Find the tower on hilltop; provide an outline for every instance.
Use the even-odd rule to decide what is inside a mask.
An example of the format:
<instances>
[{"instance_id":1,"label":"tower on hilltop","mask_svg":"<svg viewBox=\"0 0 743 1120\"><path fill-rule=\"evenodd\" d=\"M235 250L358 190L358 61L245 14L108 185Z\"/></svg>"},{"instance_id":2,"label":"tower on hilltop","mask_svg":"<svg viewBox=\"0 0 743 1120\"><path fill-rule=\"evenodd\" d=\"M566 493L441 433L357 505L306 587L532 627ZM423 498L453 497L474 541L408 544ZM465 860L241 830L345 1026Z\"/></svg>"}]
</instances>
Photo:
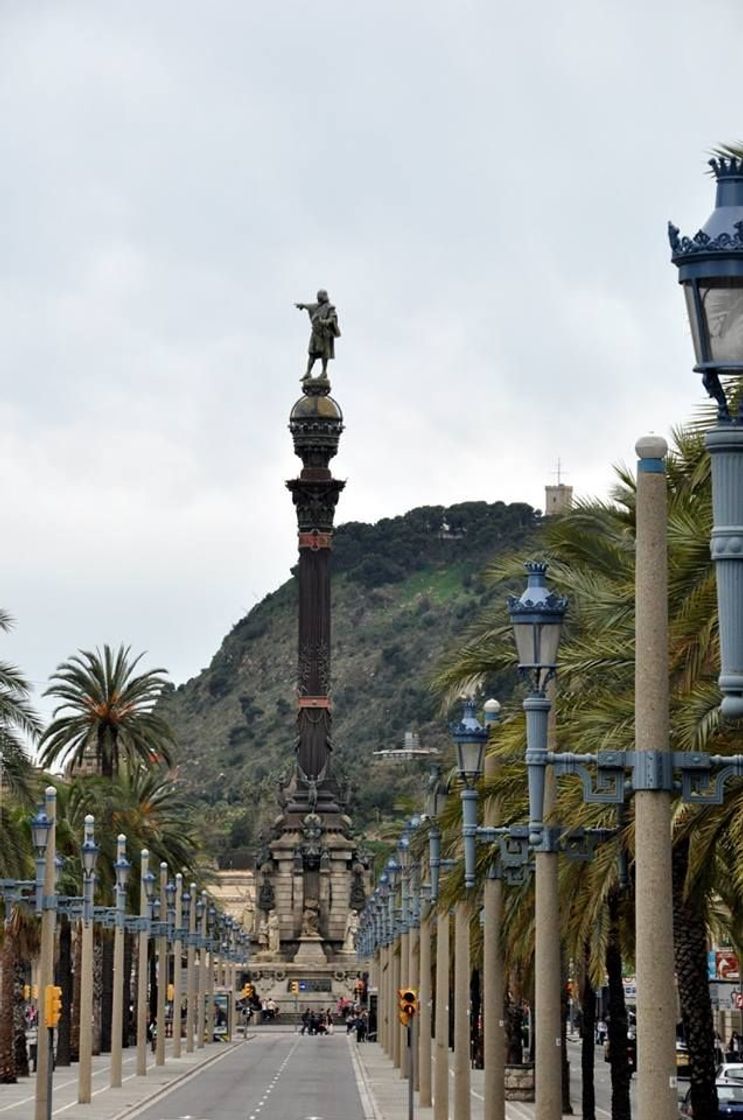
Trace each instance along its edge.
<instances>
[{"instance_id":1,"label":"tower on hilltop","mask_svg":"<svg viewBox=\"0 0 743 1120\"><path fill-rule=\"evenodd\" d=\"M556 484L548 484L545 488L545 505L544 512L545 516L554 516L568 511L572 508L573 500L573 487L562 482L562 468L561 461L558 457L556 476L557 480Z\"/></svg>"}]
</instances>

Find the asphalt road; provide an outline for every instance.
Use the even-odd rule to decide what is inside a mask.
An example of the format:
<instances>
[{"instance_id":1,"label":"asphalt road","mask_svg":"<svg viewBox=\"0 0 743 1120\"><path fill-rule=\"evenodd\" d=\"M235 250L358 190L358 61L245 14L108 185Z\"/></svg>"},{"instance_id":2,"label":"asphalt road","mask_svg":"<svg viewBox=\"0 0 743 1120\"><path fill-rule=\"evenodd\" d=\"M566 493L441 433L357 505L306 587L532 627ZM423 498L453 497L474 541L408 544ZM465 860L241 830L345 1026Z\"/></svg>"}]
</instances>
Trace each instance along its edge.
<instances>
[{"instance_id":1,"label":"asphalt road","mask_svg":"<svg viewBox=\"0 0 743 1120\"><path fill-rule=\"evenodd\" d=\"M231 1051L164 1097L159 1103L147 1107L137 1114L137 1120L365 1120L345 1033L327 1037L282 1033L261 1034Z\"/></svg>"}]
</instances>

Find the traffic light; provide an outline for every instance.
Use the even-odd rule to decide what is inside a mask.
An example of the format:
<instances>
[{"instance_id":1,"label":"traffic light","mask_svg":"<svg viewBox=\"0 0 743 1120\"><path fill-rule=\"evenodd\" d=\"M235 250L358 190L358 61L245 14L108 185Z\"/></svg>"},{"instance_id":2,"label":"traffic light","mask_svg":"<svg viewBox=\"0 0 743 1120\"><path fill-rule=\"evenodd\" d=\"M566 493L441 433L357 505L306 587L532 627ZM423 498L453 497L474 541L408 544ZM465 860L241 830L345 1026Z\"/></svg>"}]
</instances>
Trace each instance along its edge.
<instances>
[{"instance_id":1,"label":"traffic light","mask_svg":"<svg viewBox=\"0 0 743 1120\"><path fill-rule=\"evenodd\" d=\"M23 989L23 998L27 1003L31 998L31 986L28 984L24 984Z\"/></svg>"},{"instance_id":2,"label":"traffic light","mask_svg":"<svg viewBox=\"0 0 743 1120\"><path fill-rule=\"evenodd\" d=\"M60 1020L62 1009L62 991L61 987L53 985L46 985L44 992L44 1019L46 1028L54 1028L58 1026Z\"/></svg>"},{"instance_id":3,"label":"traffic light","mask_svg":"<svg viewBox=\"0 0 743 1120\"><path fill-rule=\"evenodd\" d=\"M399 988L398 995L399 1019L402 1025L406 1026L410 1024L416 1012L417 1006L417 991L411 988Z\"/></svg>"},{"instance_id":4,"label":"traffic light","mask_svg":"<svg viewBox=\"0 0 743 1120\"><path fill-rule=\"evenodd\" d=\"M292 995L297 996L299 993L299 982L293 979L290 983L290 991Z\"/></svg>"},{"instance_id":5,"label":"traffic light","mask_svg":"<svg viewBox=\"0 0 743 1120\"><path fill-rule=\"evenodd\" d=\"M247 999L252 998L254 991L254 986L250 983L245 983L243 987L243 997Z\"/></svg>"}]
</instances>

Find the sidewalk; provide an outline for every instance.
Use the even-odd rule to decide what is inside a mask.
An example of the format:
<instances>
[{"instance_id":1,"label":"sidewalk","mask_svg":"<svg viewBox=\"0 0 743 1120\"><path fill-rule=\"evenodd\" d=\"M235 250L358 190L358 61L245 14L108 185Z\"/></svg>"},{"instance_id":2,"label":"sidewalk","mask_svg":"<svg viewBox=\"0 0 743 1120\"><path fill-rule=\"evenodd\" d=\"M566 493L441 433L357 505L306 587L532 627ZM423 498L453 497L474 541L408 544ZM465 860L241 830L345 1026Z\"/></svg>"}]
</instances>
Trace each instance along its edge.
<instances>
[{"instance_id":1,"label":"sidewalk","mask_svg":"<svg viewBox=\"0 0 743 1120\"><path fill-rule=\"evenodd\" d=\"M140 1108L153 1102L176 1082L187 1078L206 1066L217 1061L244 1041L240 1039L231 1043L211 1043L189 1054L183 1049L181 1059L173 1059L170 1040L166 1045L166 1063L158 1068L154 1063L154 1055L148 1052L147 1076L138 1078L135 1073L136 1053L134 1048L124 1049L122 1087L115 1090L109 1087L110 1055L94 1056L92 1060L92 1100L90 1104L78 1105L78 1065L55 1069L52 1099L52 1115L67 1120L122 1120L126 1116L135 1115ZM35 1075L18 1080L15 1085L0 1085L0 1120L27 1120L34 1115Z\"/></svg>"},{"instance_id":2,"label":"sidewalk","mask_svg":"<svg viewBox=\"0 0 743 1120\"><path fill-rule=\"evenodd\" d=\"M364 1102L369 1120L408 1120L408 1085L377 1042L358 1045L350 1038L349 1045L359 1080L366 1090L367 1098ZM483 1120L483 1071L474 1069L470 1071L471 1081L471 1120ZM534 1103L518 1102L506 1102L506 1120L534 1120L535 1108ZM419 1107L416 1093L415 1114L416 1120L433 1120L433 1109ZM453 1054L450 1053L449 1116L453 1118Z\"/></svg>"}]
</instances>

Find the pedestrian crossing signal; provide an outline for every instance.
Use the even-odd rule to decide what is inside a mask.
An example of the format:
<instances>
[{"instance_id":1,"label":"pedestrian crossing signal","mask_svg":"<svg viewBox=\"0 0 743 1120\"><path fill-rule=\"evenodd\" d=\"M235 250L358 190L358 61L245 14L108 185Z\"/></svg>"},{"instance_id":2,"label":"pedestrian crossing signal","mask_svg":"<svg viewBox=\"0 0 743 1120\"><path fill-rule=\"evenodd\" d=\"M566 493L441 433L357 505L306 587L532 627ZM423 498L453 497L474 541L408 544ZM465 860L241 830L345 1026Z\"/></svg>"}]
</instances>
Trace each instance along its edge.
<instances>
[{"instance_id":1,"label":"pedestrian crossing signal","mask_svg":"<svg viewBox=\"0 0 743 1120\"><path fill-rule=\"evenodd\" d=\"M44 992L44 1019L46 1028L54 1028L58 1026L60 1020L62 1009L62 991L61 987L53 985L46 985Z\"/></svg>"},{"instance_id":2,"label":"pedestrian crossing signal","mask_svg":"<svg viewBox=\"0 0 743 1120\"><path fill-rule=\"evenodd\" d=\"M416 1012L417 1006L417 991L411 988L407 987L398 989L398 997L399 1019L402 1025L406 1025L410 1024Z\"/></svg>"}]
</instances>

